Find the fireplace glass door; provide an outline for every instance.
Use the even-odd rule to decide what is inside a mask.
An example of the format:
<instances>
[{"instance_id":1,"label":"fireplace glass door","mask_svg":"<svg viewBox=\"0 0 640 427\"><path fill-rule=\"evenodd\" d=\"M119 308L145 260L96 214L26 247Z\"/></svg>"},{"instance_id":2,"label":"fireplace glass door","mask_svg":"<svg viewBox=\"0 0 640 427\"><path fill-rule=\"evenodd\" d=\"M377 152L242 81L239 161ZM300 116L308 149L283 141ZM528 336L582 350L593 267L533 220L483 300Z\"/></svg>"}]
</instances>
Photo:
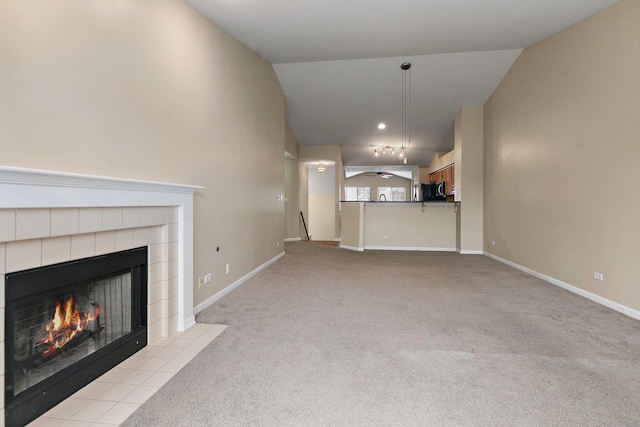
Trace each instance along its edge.
<instances>
[{"instance_id":1,"label":"fireplace glass door","mask_svg":"<svg viewBox=\"0 0 640 427\"><path fill-rule=\"evenodd\" d=\"M146 345L146 296L147 254L146 247L6 275L5 375L6 425L19 425L36 417Z\"/></svg>"},{"instance_id":2,"label":"fireplace glass door","mask_svg":"<svg viewBox=\"0 0 640 427\"><path fill-rule=\"evenodd\" d=\"M109 277L86 281L25 297L13 304L13 323L14 327L13 348L13 391L16 395L100 349L131 332L133 328L131 320L132 307L131 290L131 272L126 272Z\"/></svg>"}]
</instances>

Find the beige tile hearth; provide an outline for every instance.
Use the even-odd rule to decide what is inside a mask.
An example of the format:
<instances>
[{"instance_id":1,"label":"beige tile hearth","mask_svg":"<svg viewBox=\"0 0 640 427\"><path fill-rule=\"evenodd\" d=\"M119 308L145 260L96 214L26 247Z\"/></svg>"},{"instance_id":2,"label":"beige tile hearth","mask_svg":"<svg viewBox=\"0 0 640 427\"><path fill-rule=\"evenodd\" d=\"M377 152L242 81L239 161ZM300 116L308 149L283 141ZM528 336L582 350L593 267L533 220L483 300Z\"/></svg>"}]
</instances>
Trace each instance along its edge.
<instances>
[{"instance_id":1,"label":"beige tile hearth","mask_svg":"<svg viewBox=\"0 0 640 427\"><path fill-rule=\"evenodd\" d=\"M162 338L152 343L50 410L28 425L28 427L38 427L42 426L53 427L59 426L82 427L117 426L123 422L167 382L194 357L220 334L224 331L226 325L215 325L197 324L186 332L177 332L167 338Z\"/></svg>"}]
</instances>

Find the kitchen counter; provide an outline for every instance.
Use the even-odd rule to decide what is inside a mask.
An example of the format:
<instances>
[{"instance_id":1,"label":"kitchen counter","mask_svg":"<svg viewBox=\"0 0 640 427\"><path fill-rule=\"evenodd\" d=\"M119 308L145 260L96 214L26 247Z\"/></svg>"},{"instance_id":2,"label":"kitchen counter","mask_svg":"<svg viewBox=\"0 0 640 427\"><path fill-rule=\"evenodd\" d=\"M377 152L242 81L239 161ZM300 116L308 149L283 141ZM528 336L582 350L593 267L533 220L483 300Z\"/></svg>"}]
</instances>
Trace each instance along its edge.
<instances>
[{"instance_id":1,"label":"kitchen counter","mask_svg":"<svg viewBox=\"0 0 640 427\"><path fill-rule=\"evenodd\" d=\"M343 202L341 212L341 247L348 249L360 251L367 250L405 250L428 251L456 251L456 220L459 203L439 201L430 202Z\"/></svg>"},{"instance_id":2,"label":"kitchen counter","mask_svg":"<svg viewBox=\"0 0 640 427\"><path fill-rule=\"evenodd\" d=\"M427 204L453 204L457 202L439 201L367 201L363 202L355 201L341 201L341 203L360 203L371 204L369 203L378 204L392 204L397 205L402 204L413 205L426 203Z\"/></svg>"}]
</instances>

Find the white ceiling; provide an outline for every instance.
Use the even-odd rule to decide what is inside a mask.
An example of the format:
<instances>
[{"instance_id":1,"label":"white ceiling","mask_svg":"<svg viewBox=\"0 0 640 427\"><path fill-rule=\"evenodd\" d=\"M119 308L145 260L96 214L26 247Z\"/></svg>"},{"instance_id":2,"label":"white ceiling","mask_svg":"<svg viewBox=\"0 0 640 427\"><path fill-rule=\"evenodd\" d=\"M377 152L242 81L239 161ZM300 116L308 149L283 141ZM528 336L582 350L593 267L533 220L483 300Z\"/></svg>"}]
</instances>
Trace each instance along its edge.
<instances>
[{"instance_id":1,"label":"white ceiling","mask_svg":"<svg viewBox=\"0 0 640 427\"><path fill-rule=\"evenodd\" d=\"M453 149L453 119L462 105L483 105L521 50L503 51L480 52L369 59L283 64L276 65L275 69L287 98L287 119L293 133L301 144L341 144L344 164L348 166L397 164L403 161L398 157L392 158L390 154L373 157L373 149L377 146L400 146L402 138L402 71L400 66L406 59L412 63L411 71L411 148L408 152L408 163L415 165L429 164L437 152ZM382 121L388 126L383 130L378 130L377 125Z\"/></svg>"},{"instance_id":2,"label":"white ceiling","mask_svg":"<svg viewBox=\"0 0 640 427\"><path fill-rule=\"evenodd\" d=\"M400 165L401 159L374 158L372 149L374 145L400 146L401 140L401 62L412 62L411 117L412 148L409 152L409 163L415 165L429 164L437 151L449 151L452 147L453 117L463 105L483 105L523 48L617 1L615 0L287 0L186 0L199 11L273 64L287 99L287 120L299 144L341 144L345 166ZM381 120L387 124L385 131L379 131L376 126Z\"/></svg>"}]
</instances>

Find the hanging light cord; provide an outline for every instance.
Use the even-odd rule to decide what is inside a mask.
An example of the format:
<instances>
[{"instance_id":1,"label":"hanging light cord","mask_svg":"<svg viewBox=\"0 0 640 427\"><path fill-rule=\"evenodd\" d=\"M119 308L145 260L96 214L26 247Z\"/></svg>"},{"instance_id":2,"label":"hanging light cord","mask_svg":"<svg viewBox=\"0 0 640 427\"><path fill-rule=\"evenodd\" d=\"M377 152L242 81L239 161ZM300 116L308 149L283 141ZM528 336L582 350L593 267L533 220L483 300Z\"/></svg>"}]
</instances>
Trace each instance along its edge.
<instances>
[{"instance_id":1,"label":"hanging light cord","mask_svg":"<svg viewBox=\"0 0 640 427\"><path fill-rule=\"evenodd\" d=\"M407 98L406 89L406 70L400 66L403 69L402 74L402 139L401 144L404 150L404 146L406 137L406 96Z\"/></svg>"},{"instance_id":2,"label":"hanging light cord","mask_svg":"<svg viewBox=\"0 0 640 427\"><path fill-rule=\"evenodd\" d=\"M406 62L401 65L402 73L402 151L404 154L402 163L407 164L407 155L405 149L405 141L408 149L411 145L411 70L410 72L411 66L410 62Z\"/></svg>"},{"instance_id":3,"label":"hanging light cord","mask_svg":"<svg viewBox=\"0 0 640 427\"><path fill-rule=\"evenodd\" d=\"M408 99L407 106L407 113L408 119L407 117L408 125L407 129L408 135L407 134L408 139L408 147L412 146L411 145L411 71L409 68L406 72L408 76L408 84L407 95Z\"/></svg>"}]
</instances>

